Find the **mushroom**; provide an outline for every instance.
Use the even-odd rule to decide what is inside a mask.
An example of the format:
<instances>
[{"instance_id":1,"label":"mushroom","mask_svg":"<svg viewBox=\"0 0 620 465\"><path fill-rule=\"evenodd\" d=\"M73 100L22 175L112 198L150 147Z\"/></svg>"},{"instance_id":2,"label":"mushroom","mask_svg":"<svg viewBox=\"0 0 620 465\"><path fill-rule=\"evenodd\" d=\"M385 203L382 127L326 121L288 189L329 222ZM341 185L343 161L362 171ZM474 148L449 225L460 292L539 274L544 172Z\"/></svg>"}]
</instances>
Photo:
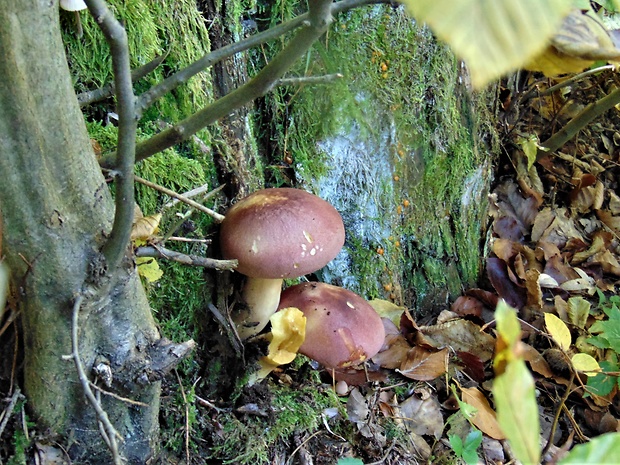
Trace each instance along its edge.
<instances>
[{"instance_id":1,"label":"mushroom","mask_svg":"<svg viewBox=\"0 0 620 465\"><path fill-rule=\"evenodd\" d=\"M66 11L74 12L76 23L77 30L76 34L78 38L82 38L83 32L79 11L87 9L87 6L83 0L60 0L60 8Z\"/></svg>"},{"instance_id":2,"label":"mushroom","mask_svg":"<svg viewBox=\"0 0 620 465\"><path fill-rule=\"evenodd\" d=\"M220 246L224 258L238 260L237 271L248 277L242 295L248 308L233 317L239 336L243 340L259 333L267 324L271 315L277 310L283 278L296 278L319 270L336 256L344 244L344 226L340 215L332 205L316 196L299 189L285 188L272 188L258 191L241 200L229 209L221 225L220 234Z\"/></svg>"},{"instance_id":3,"label":"mushroom","mask_svg":"<svg viewBox=\"0 0 620 465\"><path fill-rule=\"evenodd\" d=\"M343 368L356 365L376 355L384 344L385 332L381 318L366 300L349 290L324 283L310 282L289 287L282 293L279 308L295 307L300 309L306 317L306 338L298 351L329 368Z\"/></svg>"}]
</instances>

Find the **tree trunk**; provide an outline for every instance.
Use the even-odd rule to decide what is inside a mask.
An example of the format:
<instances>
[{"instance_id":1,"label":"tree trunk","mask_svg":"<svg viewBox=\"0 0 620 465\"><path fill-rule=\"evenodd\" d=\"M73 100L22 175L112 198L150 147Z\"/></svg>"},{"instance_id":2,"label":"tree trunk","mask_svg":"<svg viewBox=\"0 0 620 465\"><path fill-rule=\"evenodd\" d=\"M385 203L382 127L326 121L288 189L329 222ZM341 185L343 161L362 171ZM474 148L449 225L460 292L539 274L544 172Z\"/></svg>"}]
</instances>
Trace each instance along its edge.
<instances>
[{"instance_id":1,"label":"tree trunk","mask_svg":"<svg viewBox=\"0 0 620 465\"><path fill-rule=\"evenodd\" d=\"M0 2L0 165L0 207L3 225L3 252L11 271L13 286L18 293L23 324L25 357L24 383L29 411L42 430L71 439L67 446L76 463L113 463L100 435L94 410L87 402L73 362L62 357L71 353L71 317L74 300L78 294L89 291L79 319L79 345L81 360L90 378L95 363L110 367L113 381L105 389L143 403L139 405L121 401L107 395L101 395L101 404L120 435L119 450L128 463L144 464L155 453L158 437L158 416L161 373L155 365L170 363L170 346L159 338L143 288L129 258L119 270L107 270L99 251L111 229L113 208L110 194L93 153L72 84L60 35L58 2L21 1Z\"/></svg>"}]
</instances>

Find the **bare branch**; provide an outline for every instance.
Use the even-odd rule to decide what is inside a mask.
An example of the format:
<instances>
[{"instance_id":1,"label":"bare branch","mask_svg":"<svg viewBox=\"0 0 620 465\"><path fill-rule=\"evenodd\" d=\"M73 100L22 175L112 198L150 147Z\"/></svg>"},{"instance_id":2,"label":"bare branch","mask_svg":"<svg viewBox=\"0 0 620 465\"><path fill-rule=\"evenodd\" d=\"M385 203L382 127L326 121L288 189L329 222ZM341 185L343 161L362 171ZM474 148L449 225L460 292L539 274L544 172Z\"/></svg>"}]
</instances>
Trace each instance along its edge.
<instances>
[{"instance_id":1,"label":"bare branch","mask_svg":"<svg viewBox=\"0 0 620 465\"><path fill-rule=\"evenodd\" d=\"M80 107L82 107L105 99L113 95L116 92L114 80L100 88L89 91L83 92L77 95L78 100ZM136 82L146 76L157 68L167 57L167 52L166 54L158 56L150 62L131 71L131 76L132 82Z\"/></svg>"},{"instance_id":2,"label":"bare branch","mask_svg":"<svg viewBox=\"0 0 620 465\"><path fill-rule=\"evenodd\" d=\"M119 116L119 128L115 167L118 173L115 179L116 192L115 201L116 206L113 227L108 240L105 244L102 251L106 259L108 268L112 270L119 265L124 255L129 242L133 220L134 202L134 189L133 170L135 162L135 151L137 124L135 112L135 98L132 87L129 50L126 32L108 8L103 0L85 0L91 14L102 31L110 48L112 59L114 79L116 88L117 112Z\"/></svg>"},{"instance_id":3,"label":"bare branch","mask_svg":"<svg viewBox=\"0 0 620 465\"><path fill-rule=\"evenodd\" d=\"M328 19L323 20L317 20L317 24L312 24L302 28L283 50L251 80L234 91L218 100L211 105L186 118L172 127L159 133L136 147L136 160L139 161L174 145L190 137L201 129L211 124L230 113L231 109L242 107L257 98L267 93L278 79L295 63L327 29ZM326 3L332 4L330 0L309 2L311 9L315 10Z\"/></svg>"},{"instance_id":4,"label":"bare branch","mask_svg":"<svg viewBox=\"0 0 620 465\"><path fill-rule=\"evenodd\" d=\"M203 185L182 194L181 195L186 198L192 198L207 192L203 198L205 200L212 197L223 189L227 185L223 184L212 190L208 192L209 188L209 183ZM168 208L172 207L182 200L175 198L175 199L165 204L163 208Z\"/></svg>"},{"instance_id":5,"label":"bare branch","mask_svg":"<svg viewBox=\"0 0 620 465\"><path fill-rule=\"evenodd\" d=\"M328 22L326 19L323 25L304 28L281 53L277 56L257 75L247 83L186 119L139 144L136 149L136 161L141 161L192 136L199 130L211 124L232 111L245 105L268 92L273 86L276 80L287 71L300 56L326 31ZM243 41L224 47L205 56L200 60L175 74L141 96L138 105L143 112L153 101L186 81L197 73L229 56L265 42L308 23L311 16L307 13L285 23L253 36ZM391 3L391 0L343 0L335 3L329 2L332 15L355 8L373 4ZM106 154L100 160L100 166L107 168L115 167L113 154ZM316 10L315 2L310 2L311 7ZM324 6L324 11L329 10ZM327 2L319 2L323 5ZM314 15L320 19L320 15Z\"/></svg>"},{"instance_id":6,"label":"bare branch","mask_svg":"<svg viewBox=\"0 0 620 465\"><path fill-rule=\"evenodd\" d=\"M203 212L210 216L219 223L223 221L224 216L184 196L162 186L137 176L134 176L135 180L140 183L166 194Z\"/></svg>"},{"instance_id":7,"label":"bare branch","mask_svg":"<svg viewBox=\"0 0 620 465\"><path fill-rule=\"evenodd\" d=\"M107 413L102 407L90 387L90 382L86 374L80 358L78 346L78 319L80 307L84 298L80 294L76 299L73 306L71 336L72 346L72 352L70 357L74 362L82 388L87 399L96 412L102 435L112 454L114 465L122 465L122 460L118 448L117 438L121 437L109 420Z\"/></svg>"},{"instance_id":8,"label":"bare branch","mask_svg":"<svg viewBox=\"0 0 620 465\"><path fill-rule=\"evenodd\" d=\"M190 254L185 254L164 248L160 246L144 246L138 247L135 251L136 257L145 257L162 258L177 262L185 265L202 267L220 270L225 270L230 271L235 269L238 264L238 260L221 260L198 256Z\"/></svg>"}]
</instances>

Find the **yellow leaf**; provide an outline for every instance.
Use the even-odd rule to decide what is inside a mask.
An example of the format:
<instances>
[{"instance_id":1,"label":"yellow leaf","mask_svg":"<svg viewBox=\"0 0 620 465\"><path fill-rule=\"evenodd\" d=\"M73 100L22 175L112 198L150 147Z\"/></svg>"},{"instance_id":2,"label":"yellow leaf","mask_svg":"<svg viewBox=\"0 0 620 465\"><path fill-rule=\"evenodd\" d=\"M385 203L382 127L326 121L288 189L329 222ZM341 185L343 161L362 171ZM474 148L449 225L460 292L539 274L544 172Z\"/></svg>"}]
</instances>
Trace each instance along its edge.
<instances>
[{"instance_id":1,"label":"yellow leaf","mask_svg":"<svg viewBox=\"0 0 620 465\"><path fill-rule=\"evenodd\" d=\"M535 134L531 134L527 137L519 138L518 142L527 158L528 162L528 170L532 167L535 162L539 147L538 138Z\"/></svg>"},{"instance_id":2,"label":"yellow leaf","mask_svg":"<svg viewBox=\"0 0 620 465\"><path fill-rule=\"evenodd\" d=\"M157 262L154 258L148 257L136 257L136 263L138 267L138 271L139 275L144 277L148 282L154 282L158 280L163 276L163 272L160 268Z\"/></svg>"},{"instance_id":3,"label":"yellow leaf","mask_svg":"<svg viewBox=\"0 0 620 465\"><path fill-rule=\"evenodd\" d=\"M271 332L272 338L268 348L267 361L276 366L292 362L295 358L297 353L305 338L306 318L304 314L298 308L290 307L281 310L275 313L270 319L272 328Z\"/></svg>"},{"instance_id":4,"label":"yellow leaf","mask_svg":"<svg viewBox=\"0 0 620 465\"><path fill-rule=\"evenodd\" d=\"M380 317L389 319L395 324L397 328L400 328L400 322L402 314L406 311L406 307L399 306L389 301L381 299L374 299L368 302L379 315Z\"/></svg>"},{"instance_id":5,"label":"yellow leaf","mask_svg":"<svg viewBox=\"0 0 620 465\"><path fill-rule=\"evenodd\" d=\"M579 353L574 355L571 359L573 366L577 371L585 373L588 376L594 376L598 373L602 371L597 361L591 356L583 353Z\"/></svg>"},{"instance_id":6,"label":"yellow leaf","mask_svg":"<svg viewBox=\"0 0 620 465\"><path fill-rule=\"evenodd\" d=\"M417 20L428 24L437 37L446 42L454 51L456 55L465 60L471 75L473 85L478 88L508 72L521 66L545 48L549 40L560 25L564 17L570 10L572 2L564 0L429 0L402 0Z\"/></svg>"},{"instance_id":7,"label":"yellow leaf","mask_svg":"<svg viewBox=\"0 0 620 465\"><path fill-rule=\"evenodd\" d=\"M561 319L555 315L550 313L545 313L545 324L549 333L558 346L564 351L566 351L570 348L571 342L571 335L569 330L565 323Z\"/></svg>"}]
</instances>

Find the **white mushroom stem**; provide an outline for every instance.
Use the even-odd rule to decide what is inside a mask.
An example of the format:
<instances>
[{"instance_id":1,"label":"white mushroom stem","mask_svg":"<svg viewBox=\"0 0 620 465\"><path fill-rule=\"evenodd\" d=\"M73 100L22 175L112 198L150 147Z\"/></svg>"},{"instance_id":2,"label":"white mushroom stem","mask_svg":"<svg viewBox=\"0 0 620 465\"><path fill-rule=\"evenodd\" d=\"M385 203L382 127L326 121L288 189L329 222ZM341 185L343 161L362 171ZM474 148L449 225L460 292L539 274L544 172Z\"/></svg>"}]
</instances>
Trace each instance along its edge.
<instances>
[{"instance_id":1,"label":"white mushroom stem","mask_svg":"<svg viewBox=\"0 0 620 465\"><path fill-rule=\"evenodd\" d=\"M279 303L283 279L272 279L254 278L248 277L242 293L242 297L247 305L247 310L238 313L233 318L239 336L241 340L245 340L257 334L264 329L268 323L270 318L276 311Z\"/></svg>"}]
</instances>

